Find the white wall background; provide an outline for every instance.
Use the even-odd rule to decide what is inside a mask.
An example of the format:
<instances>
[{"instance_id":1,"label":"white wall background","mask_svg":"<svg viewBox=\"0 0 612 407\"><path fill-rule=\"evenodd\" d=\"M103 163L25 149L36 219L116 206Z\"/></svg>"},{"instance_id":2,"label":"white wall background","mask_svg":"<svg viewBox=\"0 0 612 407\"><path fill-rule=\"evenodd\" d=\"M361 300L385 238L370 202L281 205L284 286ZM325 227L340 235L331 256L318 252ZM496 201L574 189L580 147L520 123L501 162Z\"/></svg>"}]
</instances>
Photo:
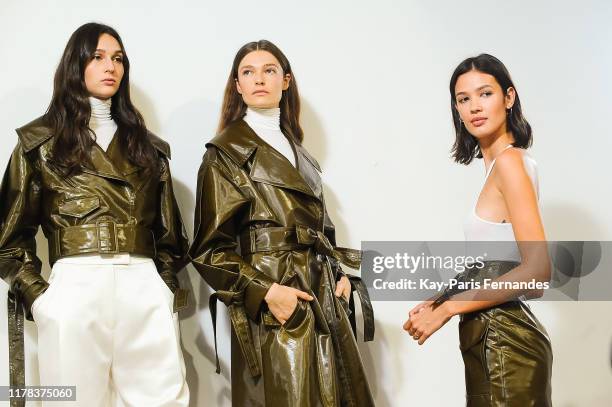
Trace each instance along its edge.
<instances>
[{"instance_id":1,"label":"white wall background","mask_svg":"<svg viewBox=\"0 0 612 407\"><path fill-rule=\"evenodd\" d=\"M53 73L70 33L85 21L100 21L114 26L122 36L132 63L133 99L146 118L149 128L171 143L173 152L172 170L185 223L191 237L196 177L205 142L212 137L218 118L223 88L236 50L246 42L266 38L282 48L291 61L302 94L305 144L324 166L325 190L341 243L358 247L361 240L462 240L462 220L473 202L485 171L480 161L469 167L454 165L448 157L453 138L447 84L453 69L463 58L487 51L503 60L514 77L526 116L536 132L532 154L539 164L543 214L549 240L612 240L610 169L611 138L609 119L612 108L612 5L606 1L501 1L479 2L370 1L302 2L105 1L88 6L82 1L47 2L3 0L0 4L0 169L4 169L17 137L12 130L43 113L51 97ZM463 370L454 320L420 348L400 328L412 303L374 303L377 321L377 341L361 346L378 406L464 406ZM553 398L557 407L612 406L610 355L612 338L611 303L534 303L533 308L549 331L554 349ZM209 289L190 266L182 280L192 288L199 302L182 316L181 325L193 406L230 406L228 323L222 315L219 339L223 373L215 376L212 329L207 307ZM27 383L37 384L35 324L27 323ZM7 366L6 329L1 328L0 366ZM1 367L0 384L8 384L8 368ZM46 243L40 236L40 254L46 262ZM6 313L2 307L0 326L6 326Z\"/></svg>"}]
</instances>

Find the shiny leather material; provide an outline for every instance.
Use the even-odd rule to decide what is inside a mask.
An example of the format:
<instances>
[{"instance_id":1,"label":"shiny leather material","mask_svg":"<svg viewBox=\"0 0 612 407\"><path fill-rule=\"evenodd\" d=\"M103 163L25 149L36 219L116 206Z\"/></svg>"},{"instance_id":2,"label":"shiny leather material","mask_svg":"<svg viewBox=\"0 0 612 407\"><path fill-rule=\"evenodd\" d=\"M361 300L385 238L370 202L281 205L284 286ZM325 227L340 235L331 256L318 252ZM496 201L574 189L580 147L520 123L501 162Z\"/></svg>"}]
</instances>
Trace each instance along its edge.
<instances>
[{"instance_id":1,"label":"shiny leather material","mask_svg":"<svg viewBox=\"0 0 612 407\"><path fill-rule=\"evenodd\" d=\"M216 297L227 305L232 323L232 398L234 406L374 406L373 400L347 313L348 304L334 295L335 283L344 273L340 266L359 267L360 251L340 248L335 245L334 228L325 209L318 164L301 146L291 143L296 155L297 168L253 132L243 120L237 120L208 144L199 173L193 243L190 252L194 266L202 276L216 291L211 301L211 311L216 312ZM300 302L285 324L281 326L268 309L263 299L268 289L274 282L307 291L316 299L311 302ZM373 336L373 315L367 318L369 336ZM362 292L367 298L362 298L371 309L367 292Z\"/></svg>"},{"instance_id":2,"label":"shiny leather material","mask_svg":"<svg viewBox=\"0 0 612 407\"><path fill-rule=\"evenodd\" d=\"M502 407L552 407L551 394L552 353L550 339L545 329L533 314L526 303L517 300L501 304L485 310L462 315L459 325L460 347L465 366L467 407L497 406ZM467 269L460 278L482 282L487 278L494 279L516 267L518 263L505 261L490 261L480 270L474 267Z\"/></svg>"},{"instance_id":3,"label":"shiny leather material","mask_svg":"<svg viewBox=\"0 0 612 407\"><path fill-rule=\"evenodd\" d=\"M35 236L40 225L48 241L51 265L60 257L86 253L111 253L126 252L150 257L154 260L160 275L174 293L179 289L176 273L187 264L188 242L174 195L169 167L170 149L168 144L151 133L149 137L159 156L159 170L155 173L132 164L114 137L106 153L96 144L91 148L92 167L66 177L48 162L54 138L40 118L17 130L19 141L11 156L0 189L0 275L9 285L10 291L23 306L26 318L32 320L30 309L33 302L49 286L40 274L41 263L36 254ZM22 333L23 326L10 324L9 331L14 334ZM23 375L23 363L20 367L10 372ZM184 293L180 293L180 303L185 306ZM18 305L12 308L17 312Z\"/></svg>"}]
</instances>

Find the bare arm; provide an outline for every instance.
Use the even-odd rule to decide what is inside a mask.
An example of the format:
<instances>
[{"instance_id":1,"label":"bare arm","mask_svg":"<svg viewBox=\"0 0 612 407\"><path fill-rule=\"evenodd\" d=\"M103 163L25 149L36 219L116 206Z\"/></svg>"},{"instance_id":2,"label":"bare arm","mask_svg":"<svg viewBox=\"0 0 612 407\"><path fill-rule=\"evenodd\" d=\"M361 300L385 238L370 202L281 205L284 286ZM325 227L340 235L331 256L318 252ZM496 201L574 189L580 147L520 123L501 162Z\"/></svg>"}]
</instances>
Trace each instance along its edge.
<instances>
[{"instance_id":1,"label":"bare arm","mask_svg":"<svg viewBox=\"0 0 612 407\"><path fill-rule=\"evenodd\" d=\"M550 280L550 265L543 226L538 207L536 194L530 179L524 167L522 153L517 149L510 149L498 157L494 181L503 198L508 211L522 260L519 266L495 280L497 282L512 282L531 281L546 282ZM410 320L404 324L404 329L419 339L420 345L453 316L489 308L520 296L538 297L542 295L542 290L535 291L522 289L502 290L468 290L452 297L452 301L447 301L434 310L429 301L420 304L410 312Z\"/></svg>"}]
</instances>

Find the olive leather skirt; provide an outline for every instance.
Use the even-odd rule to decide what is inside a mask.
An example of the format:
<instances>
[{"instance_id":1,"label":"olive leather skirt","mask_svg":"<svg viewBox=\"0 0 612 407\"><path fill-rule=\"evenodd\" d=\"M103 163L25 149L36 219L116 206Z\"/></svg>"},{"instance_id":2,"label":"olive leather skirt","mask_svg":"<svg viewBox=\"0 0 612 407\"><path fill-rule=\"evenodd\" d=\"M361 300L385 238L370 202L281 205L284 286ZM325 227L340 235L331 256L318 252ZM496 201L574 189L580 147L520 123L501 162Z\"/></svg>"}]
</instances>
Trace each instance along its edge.
<instances>
[{"instance_id":1,"label":"olive leather skirt","mask_svg":"<svg viewBox=\"0 0 612 407\"><path fill-rule=\"evenodd\" d=\"M552 352L550 340L546 331L525 302L517 300L501 304L488 309L462 315L459 325L460 347L465 367L466 397L468 407L500 406L507 407L545 407L552 406L551 395ZM475 272L469 272L467 277L477 281L486 278L495 278L517 266L515 262L495 261L485 263L485 267Z\"/></svg>"}]
</instances>

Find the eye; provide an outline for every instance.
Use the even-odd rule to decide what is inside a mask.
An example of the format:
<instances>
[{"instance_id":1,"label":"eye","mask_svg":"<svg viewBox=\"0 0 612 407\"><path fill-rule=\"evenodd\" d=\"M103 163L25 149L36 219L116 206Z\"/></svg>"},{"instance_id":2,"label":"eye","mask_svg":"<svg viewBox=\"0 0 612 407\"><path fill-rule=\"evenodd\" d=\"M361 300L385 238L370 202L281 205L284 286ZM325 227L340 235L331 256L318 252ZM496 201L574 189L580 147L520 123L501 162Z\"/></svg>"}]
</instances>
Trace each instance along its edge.
<instances>
[{"instance_id":1,"label":"eye","mask_svg":"<svg viewBox=\"0 0 612 407\"><path fill-rule=\"evenodd\" d=\"M99 60L97 61L102 60L102 56L100 54L96 53L95 55L94 53L93 59L97 60Z\"/></svg>"},{"instance_id":2,"label":"eye","mask_svg":"<svg viewBox=\"0 0 612 407\"><path fill-rule=\"evenodd\" d=\"M488 97L492 95L494 93L490 91L486 91L482 93L481 96Z\"/></svg>"},{"instance_id":3,"label":"eye","mask_svg":"<svg viewBox=\"0 0 612 407\"><path fill-rule=\"evenodd\" d=\"M246 69L248 70L243 70L242 73L243 76L250 76L248 75L252 74L252 70Z\"/></svg>"},{"instance_id":4,"label":"eye","mask_svg":"<svg viewBox=\"0 0 612 407\"><path fill-rule=\"evenodd\" d=\"M275 74L277 72L276 69L277 68L267 68L265 72L269 74Z\"/></svg>"},{"instance_id":5,"label":"eye","mask_svg":"<svg viewBox=\"0 0 612 407\"><path fill-rule=\"evenodd\" d=\"M467 102L468 98L469 97L461 97L456 101L461 104L462 104L466 102Z\"/></svg>"},{"instance_id":6,"label":"eye","mask_svg":"<svg viewBox=\"0 0 612 407\"><path fill-rule=\"evenodd\" d=\"M118 55L113 58L114 61L119 63L123 63L123 56Z\"/></svg>"}]
</instances>

